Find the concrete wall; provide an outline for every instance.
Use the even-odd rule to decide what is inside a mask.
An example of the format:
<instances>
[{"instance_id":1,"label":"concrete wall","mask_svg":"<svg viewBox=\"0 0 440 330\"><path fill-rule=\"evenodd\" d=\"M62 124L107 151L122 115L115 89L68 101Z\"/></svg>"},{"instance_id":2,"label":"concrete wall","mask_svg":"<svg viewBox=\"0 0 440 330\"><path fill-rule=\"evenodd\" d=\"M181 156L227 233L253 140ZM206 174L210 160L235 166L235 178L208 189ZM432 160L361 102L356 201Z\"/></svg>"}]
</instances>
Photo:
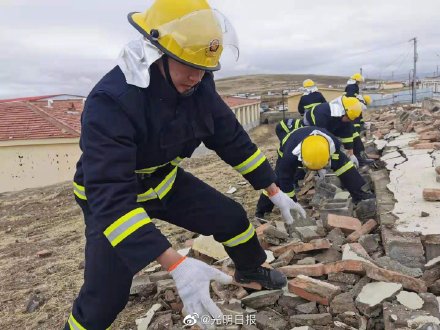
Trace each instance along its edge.
<instances>
[{"instance_id":1,"label":"concrete wall","mask_svg":"<svg viewBox=\"0 0 440 330\"><path fill-rule=\"evenodd\" d=\"M252 104L239 106L231 108L240 123L244 128L244 129L248 131L253 128L260 124L260 102Z\"/></svg>"},{"instance_id":2,"label":"concrete wall","mask_svg":"<svg viewBox=\"0 0 440 330\"><path fill-rule=\"evenodd\" d=\"M50 185L64 181L73 179L76 164L81 154L78 144L79 139L59 139L0 141L0 192L13 191Z\"/></svg>"},{"instance_id":3,"label":"concrete wall","mask_svg":"<svg viewBox=\"0 0 440 330\"><path fill-rule=\"evenodd\" d=\"M296 94L289 95L287 100L288 110L290 112L298 112L298 106L300 99L303 94L304 93L294 93ZM340 96L344 93L344 90L340 89L336 89L320 88L319 91L323 94L327 101L330 101Z\"/></svg>"}]
</instances>

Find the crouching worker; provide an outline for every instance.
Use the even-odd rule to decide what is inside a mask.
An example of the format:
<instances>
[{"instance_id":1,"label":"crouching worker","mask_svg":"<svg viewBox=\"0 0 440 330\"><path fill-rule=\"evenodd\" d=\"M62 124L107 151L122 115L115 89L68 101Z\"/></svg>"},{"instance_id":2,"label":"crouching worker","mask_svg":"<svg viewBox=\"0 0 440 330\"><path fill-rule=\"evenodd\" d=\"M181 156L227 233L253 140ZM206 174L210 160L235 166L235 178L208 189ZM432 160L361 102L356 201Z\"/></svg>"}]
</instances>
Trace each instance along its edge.
<instances>
[{"instance_id":1,"label":"crouching worker","mask_svg":"<svg viewBox=\"0 0 440 330\"><path fill-rule=\"evenodd\" d=\"M279 289L287 284L285 276L278 271L262 267L267 257L261 246L242 206L179 167L179 163L184 157L189 157L202 142L242 175L256 189L264 189L284 214L289 214L290 208L302 209L275 185L275 175L265 156L256 146L216 91L212 72L220 68L220 56L224 47L228 45L238 50L234 30L226 18L211 8L205 0L156 0L146 12L129 14L129 22L142 34L142 38L129 43L122 52L117 66L104 76L88 96L82 117L82 128L80 145L82 152L74 179L74 195L84 214L86 229L84 282L64 329L77 330L91 329L95 330L108 329L128 301L133 276L154 260L171 273L186 313L219 317L222 313L210 297L210 280L231 284L232 277L198 260L181 256L157 228L151 219L158 218L203 235L211 235L224 246L236 267L235 280L239 282L258 282L266 289Z\"/></svg>"},{"instance_id":2,"label":"crouching worker","mask_svg":"<svg viewBox=\"0 0 440 330\"><path fill-rule=\"evenodd\" d=\"M309 170L317 171L321 176L325 176L326 168L330 167L339 178L344 186L350 193L355 204L360 201L374 198L374 194L361 190L366 182L359 173L354 164L341 150L341 144L338 138L337 138L325 129L312 126L306 126L293 131L286 136L282 143L277 161L275 170L277 177L277 183L284 192L296 202L294 185L296 172L302 166ZM267 193L263 192L260 196L257 206L257 212L263 214L272 211L274 205L269 198Z\"/></svg>"}]
</instances>

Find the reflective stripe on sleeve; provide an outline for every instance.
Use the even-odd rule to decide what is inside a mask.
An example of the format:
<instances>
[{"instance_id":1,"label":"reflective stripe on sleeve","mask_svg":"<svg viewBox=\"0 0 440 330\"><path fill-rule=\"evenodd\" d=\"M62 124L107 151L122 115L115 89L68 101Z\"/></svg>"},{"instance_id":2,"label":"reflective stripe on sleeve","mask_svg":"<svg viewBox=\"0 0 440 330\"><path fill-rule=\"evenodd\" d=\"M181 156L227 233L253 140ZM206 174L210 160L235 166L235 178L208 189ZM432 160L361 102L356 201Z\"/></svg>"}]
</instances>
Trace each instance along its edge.
<instances>
[{"instance_id":1,"label":"reflective stripe on sleeve","mask_svg":"<svg viewBox=\"0 0 440 330\"><path fill-rule=\"evenodd\" d=\"M283 153L278 147L277 151L279 156L282 157L283 157Z\"/></svg>"},{"instance_id":2,"label":"reflective stripe on sleeve","mask_svg":"<svg viewBox=\"0 0 440 330\"><path fill-rule=\"evenodd\" d=\"M340 155L335 153L331 155L331 159L334 160L339 160L340 157L338 156Z\"/></svg>"},{"instance_id":3,"label":"reflective stripe on sleeve","mask_svg":"<svg viewBox=\"0 0 440 330\"><path fill-rule=\"evenodd\" d=\"M338 176L342 175L344 173L350 169L354 167L354 163L350 161L348 162L343 166L336 171L335 170L335 175Z\"/></svg>"},{"instance_id":4,"label":"reflective stripe on sleeve","mask_svg":"<svg viewBox=\"0 0 440 330\"><path fill-rule=\"evenodd\" d=\"M255 230L251 223L249 226L245 231L238 235L222 243L224 245L228 247L233 247L244 243L248 241L252 238L255 233Z\"/></svg>"},{"instance_id":5,"label":"reflective stripe on sleeve","mask_svg":"<svg viewBox=\"0 0 440 330\"><path fill-rule=\"evenodd\" d=\"M361 127L361 124L354 124L354 127Z\"/></svg>"},{"instance_id":6,"label":"reflective stripe on sleeve","mask_svg":"<svg viewBox=\"0 0 440 330\"><path fill-rule=\"evenodd\" d=\"M313 108L320 104L322 103L319 102L317 103L313 103L303 107L305 108L303 109L315 109Z\"/></svg>"},{"instance_id":7,"label":"reflective stripe on sleeve","mask_svg":"<svg viewBox=\"0 0 440 330\"><path fill-rule=\"evenodd\" d=\"M353 136L350 137L342 138L340 138L340 139L342 143L352 143L353 141Z\"/></svg>"},{"instance_id":8,"label":"reflective stripe on sleeve","mask_svg":"<svg viewBox=\"0 0 440 330\"><path fill-rule=\"evenodd\" d=\"M141 227L151 222L151 220L148 215L143 208L137 208L124 215L118 219L108 227L104 232L104 234L107 238L113 247L117 246L121 241Z\"/></svg>"},{"instance_id":9,"label":"reflective stripe on sleeve","mask_svg":"<svg viewBox=\"0 0 440 330\"><path fill-rule=\"evenodd\" d=\"M249 173L253 171L261 165L266 159L265 155L262 153L260 149L257 149L257 151L247 159L239 165L232 167L236 170L242 175L244 175Z\"/></svg>"},{"instance_id":10,"label":"reflective stripe on sleeve","mask_svg":"<svg viewBox=\"0 0 440 330\"><path fill-rule=\"evenodd\" d=\"M295 195L295 190L292 191L285 194L291 198L293 198Z\"/></svg>"},{"instance_id":11,"label":"reflective stripe on sleeve","mask_svg":"<svg viewBox=\"0 0 440 330\"><path fill-rule=\"evenodd\" d=\"M360 136L359 132L355 132L353 135L353 139Z\"/></svg>"},{"instance_id":12,"label":"reflective stripe on sleeve","mask_svg":"<svg viewBox=\"0 0 440 330\"><path fill-rule=\"evenodd\" d=\"M311 118L314 126L315 124L316 126L316 121L314 113L314 109L315 109L314 107L311 111Z\"/></svg>"},{"instance_id":13,"label":"reflective stripe on sleeve","mask_svg":"<svg viewBox=\"0 0 440 330\"><path fill-rule=\"evenodd\" d=\"M298 119L295 121L295 125L294 128L297 129L301 127L301 121L302 120Z\"/></svg>"}]
</instances>

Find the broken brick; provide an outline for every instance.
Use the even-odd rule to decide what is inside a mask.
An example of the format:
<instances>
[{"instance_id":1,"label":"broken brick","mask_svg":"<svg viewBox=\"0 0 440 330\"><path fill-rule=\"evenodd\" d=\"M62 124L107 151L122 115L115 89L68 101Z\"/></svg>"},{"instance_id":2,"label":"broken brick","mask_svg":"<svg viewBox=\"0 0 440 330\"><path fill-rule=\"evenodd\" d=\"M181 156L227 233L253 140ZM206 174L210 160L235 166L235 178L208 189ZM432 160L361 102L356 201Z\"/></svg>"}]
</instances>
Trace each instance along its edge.
<instances>
[{"instance_id":1,"label":"broken brick","mask_svg":"<svg viewBox=\"0 0 440 330\"><path fill-rule=\"evenodd\" d=\"M275 247L271 247L270 249L274 254L275 258L279 256L285 252L291 249L296 253L318 250L326 249L330 248L330 242L326 239L317 239L311 241L307 243L299 242L293 242L282 245Z\"/></svg>"},{"instance_id":2,"label":"broken brick","mask_svg":"<svg viewBox=\"0 0 440 330\"><path fill-rule=\"evenodd\" d=\"M331 301L335 296L341 292L340 288L334 285L302 275L300 275L292 280L288 282L288 287L289 291L307 300L311 301L315 301L323 305L329 305Z\"/></svg>"},{"instance_id":3,"label":"broken brick","mask_svg":"<svg viewBox=\"0 0 440 330\"><path fill-rule=\"evenodd\" d=\"M350 233L355 231L361 229L362 225L362 223L356 218L352 217L333 214L328 214L327 219L326 219L324 224L327 228L331 229L336 228L340 228L343 232Z\"/></svg>"},{"instance_id":4,"label":"broken brick","mask_svg":"<svg viewBox=\"0 0 440 330\"><path fill-rule=\"evenodd\" d=\"M423 190L423 198L427 201L440 201L440 189L430 188L426 188L424 189Z\"/></svg>"},{"instance_id":5,"label":"broken brick","mask_svg":"<svg viewBox=\"0 0 440 330\"><path fill-rule=\"evenodd\" d=\"M377 226L377 222L375 220L371 219L364 223L359 229L355 231L347 237L347 241L351 243L356 242L361 236L369 233Z\"/></svg>"}]
</instances>

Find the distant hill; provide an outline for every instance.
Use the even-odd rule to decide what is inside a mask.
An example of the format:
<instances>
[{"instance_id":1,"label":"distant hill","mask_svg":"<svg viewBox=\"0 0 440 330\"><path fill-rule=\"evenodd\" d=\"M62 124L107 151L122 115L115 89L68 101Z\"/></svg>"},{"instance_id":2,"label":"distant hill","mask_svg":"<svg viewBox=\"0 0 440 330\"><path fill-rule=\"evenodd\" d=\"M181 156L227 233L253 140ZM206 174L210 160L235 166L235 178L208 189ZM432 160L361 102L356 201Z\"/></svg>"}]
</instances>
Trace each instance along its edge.
<instances>
[{"instance_id":1,"label":"distant hill","mask_svg":"<svg viewBox=\"0 0 440 330\"><path fill-rule=\"evenodd\" d=\"M244 93L254 93L258 94L267 93L268 91L277 92L286 89L293 89L302 86L302 82L306 79L310 78L321 87L328 87L328 85L345 85L347 81L347 77L335 76L308 75L304 74L257 74L255 75L249 75L224 78L216 80L216 84L218 92L223 95L227 94Z\"/></svg>"}]
</instances>

